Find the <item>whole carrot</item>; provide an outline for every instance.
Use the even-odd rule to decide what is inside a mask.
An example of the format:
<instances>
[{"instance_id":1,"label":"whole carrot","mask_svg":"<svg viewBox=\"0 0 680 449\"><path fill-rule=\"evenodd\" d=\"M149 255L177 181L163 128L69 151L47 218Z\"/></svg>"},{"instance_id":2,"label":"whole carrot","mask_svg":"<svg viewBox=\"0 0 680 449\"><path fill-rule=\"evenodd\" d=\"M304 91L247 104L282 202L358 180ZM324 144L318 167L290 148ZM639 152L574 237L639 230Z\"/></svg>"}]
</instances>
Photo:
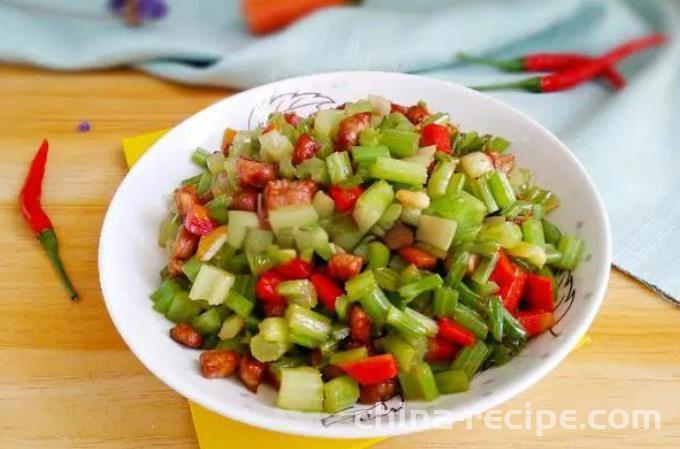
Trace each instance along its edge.
<instances>
[{"instance_id":1,"label":"whole carrot","mask_svg":"<svg viewBox=\"0 0 680 449\"><path fill-rule=\"evenodd\" d=\"M506 59L500 59L476 56L471 55L464 53L459 53L458 58L462 61L493 66L507 72L559 72L571 69L577 66L592 62L595 58L591 56L577 53L556 53L543 52L527 54L516 58ZM607 79L614 88L618 90L625 87L626 81L622 76L615 68L610 66L605 68L600 75Z\"/></svg>"},{"instance_id":2,"label":"whole carrot","mask_svg":"<svg viewBox=\"0 0 680 449\"><path fill-rule=\"evenodd\" d=\"M24 184L19 195L19 201L23 217L36 234L38 239L48 256L72 300L77 300L78 296L65 270L60 257L57 237L49 218L42 208L40 201L43 181L49 146L47 140L43 140L41 145L32 162Z\"/></svg>"},{"instance_id":3,"label":"whole carrot","mask_svg":"<svg viewBox=\"0 0 680 449\"><path fill-rule=\"evenodd\" d=\"M352 3L352 0L242 0L242 7L244 18L250 32L254 34L265 34L285 27L292 23L303 16L323 7L346 5Z\"/></svg>"},{"instance_id":4,"label":"whole carrot","mask_svg":"<svg viewBox=\"0 0 680 449\"><path fill-rule=\"evenodd\" d=\"M665 34L654 34L629 41L619 46L607 53L594 59L590 62L565 71L543 76L528 78L517 81L492 85L472 87L481 91L505 89L520 89L536 93L543 93L567 90L595 77L606 68L613 66L618 62L635 53L640 52L655 46L663 45L669 40Z\"/></svg>"}]
</instances>

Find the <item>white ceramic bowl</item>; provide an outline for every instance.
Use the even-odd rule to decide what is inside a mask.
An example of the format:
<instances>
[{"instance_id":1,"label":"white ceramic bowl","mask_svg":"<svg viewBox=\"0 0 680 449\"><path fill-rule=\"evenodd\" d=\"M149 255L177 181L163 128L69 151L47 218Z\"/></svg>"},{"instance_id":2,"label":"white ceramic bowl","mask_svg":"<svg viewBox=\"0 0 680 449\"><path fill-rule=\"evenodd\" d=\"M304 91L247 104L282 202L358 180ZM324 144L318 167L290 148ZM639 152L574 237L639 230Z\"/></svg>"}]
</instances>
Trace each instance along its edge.
<instances>
[{"instance_id":1,"label":"white ceramic bowl","mask_svg":"<svg viewBox=\"0 0 680 449\"><path fill-rule=\"evenodd\" d=\"M529 117L493 98L451 83L411 75L377 72L339 72L289 79L255 88L222 100L182 122L156 143L123 180L112 201L102 229L99 253L99 269L102 290L110 316L125 342L146 367L165 383L183 396L219 414L255 426L285 433L334 438L352 438L386 436L423 430L485 411L518 394L542 378L566 356L590 325L603 299L610 271L610 235L605 209L593 183L580 163L556 137ZM475 378L468 393L443 396L431 403L409 401L405 404L398 398L371 408L359 406L335 416L281 410L275 407L275 393L265 385L256 396L250 393L236 380L206 380L198 370L198 352L181 347L167 336L171 323L151 309L148 295L157 287L165 253L156 244L158 225L166 213L167 196L182 180L197 171L188 158L197 145L209 149L218 148L224 127L247 128L264 121L271 111L295 110L301 115L377 93L403 104L412 104L423 98L433 111L447 111L463 129L500 135L509 139L521 165L531 169L540 183L554 190L562 200L562 206L550 216L565 231L578 234L587 242L588 252L582 264L574 273L561 278L557 312L558 322L552 330L531 341L521 355L502 367L486 370ZM412 414L415 409L428 414Z\"/></svg>"}]
</instances>

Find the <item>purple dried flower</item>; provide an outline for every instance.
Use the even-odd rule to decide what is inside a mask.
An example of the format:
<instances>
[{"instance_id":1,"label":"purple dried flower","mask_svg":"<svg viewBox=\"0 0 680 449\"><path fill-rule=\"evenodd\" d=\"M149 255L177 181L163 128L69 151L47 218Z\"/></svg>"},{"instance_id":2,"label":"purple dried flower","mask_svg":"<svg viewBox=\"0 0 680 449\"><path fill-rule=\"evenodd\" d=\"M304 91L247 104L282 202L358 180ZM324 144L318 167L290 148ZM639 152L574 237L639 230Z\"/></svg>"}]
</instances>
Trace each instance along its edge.
<instances>
[{"instance_id":1,"label":"purple dried flower","mask_svg":"<svg viewBox=\"0 0 680 449\"><path fill-rule=\"evenodd\" d=\"M78 123L77 127L77 131L82 133L91 131L91 125L88 120L83 120Z\"/></svg>"},{"instance_id":2,"label":"purple dried flower","mask_svg":"<svg viewBox=\"0 0 680 449\"><path fill-rule=\"evenodd\" d=\"M164 17L167 13L168 9L166 3L162 0L139 0L138 5L138 11L139 17L143 20L158 20Z\"/></svg>"}]
</instances>

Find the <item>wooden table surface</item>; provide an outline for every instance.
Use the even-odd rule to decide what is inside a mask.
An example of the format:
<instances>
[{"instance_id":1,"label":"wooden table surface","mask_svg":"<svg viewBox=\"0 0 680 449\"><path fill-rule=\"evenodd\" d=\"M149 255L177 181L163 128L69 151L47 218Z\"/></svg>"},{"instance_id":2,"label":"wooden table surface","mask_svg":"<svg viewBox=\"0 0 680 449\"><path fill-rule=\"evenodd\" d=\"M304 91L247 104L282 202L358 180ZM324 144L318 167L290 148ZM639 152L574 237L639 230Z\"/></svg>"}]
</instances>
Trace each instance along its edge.
<instances>
[{"instance_id":1,"label":"wooden table surface","mask_svg":"<svg viewBox=\"0 0 680 449\"><path fill-rule=\"evenodd\" d=\"M230 93L220 89L182 87L126 70L66 74L0 65L0 330L0 448L197 448L187 401L163 385L140 364L119 337L107 315L100 292L97 268L97 248L101 224L110 198L126 171L120 146L121 138L172 126L180 120ZM551 430L539 438L533 430L490 430L475 421L471 431L462 426L396 438L380 444L377 449L416 447L503 448L680 447L680 310L622 274L614 270L605 303L591 331L592 343L570 355L553 373L520 396L504 404L501 410L523 409L528 401L536 408L560 411L573 408L583 417L590 409L657 409L661 414L661 430ZM61 240L63 258L83 298L79 304L70 304L36 240L21 220L16 198L31 157L42 137L49 137L52 147L44 189L43 201L56 226ZM93 124L91 133L76 133L76 124L85 118Z\"/></svg>"}]
</instances>

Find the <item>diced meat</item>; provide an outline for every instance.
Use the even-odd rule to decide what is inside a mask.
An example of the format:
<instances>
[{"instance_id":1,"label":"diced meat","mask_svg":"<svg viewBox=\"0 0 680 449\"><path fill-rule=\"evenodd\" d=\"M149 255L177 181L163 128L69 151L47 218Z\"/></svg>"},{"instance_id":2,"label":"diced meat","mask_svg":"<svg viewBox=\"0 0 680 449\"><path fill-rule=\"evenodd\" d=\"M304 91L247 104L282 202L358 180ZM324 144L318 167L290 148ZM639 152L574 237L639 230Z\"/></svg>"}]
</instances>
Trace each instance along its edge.
<instances>
[{"instance_id":1,"label":"diced meat","mask_svg":"<svg viewBox=\"0 0 680 449\"><path fill-rule=\"evenodd\" d=\"M265 189L265 205L267 210L274 210L285 206L311 204L313 197L316 192L317 188L316 184L309 180L293 181L282 179L268 182Z\"/></svg>"},{"instance_id":2,"label":"diced meat","mask_svg":"<svg viewBox=\"0 0 680 449\"><path fill-rule=\"evenodd\" d=\"M174 193L174 197L177 210L180 216L184 216L190 211L194 204L198 204L199 202L198 193L196 187L192 185L187 185L177 189Z\"/></svg>"},{"instance_id":3,"label":"diced meat","mask_svg":"<svg viewBox=\"0 0 680 449\"><path fill-rule=\"evenodd\" d=\"M320 349L316 348L310 351L308 359L309 365L313 366L317 366L321 364L323 361L323 355Z\"/></svg>"},{"instance_id":4,"label":"diced meat","mask_svg":"<svg viewBox=\"0 0 680 449\"><path fill-rule=\"evenodd\" d=\"M369 127L371 114L367 112L363 112L344 118L339 124L335 145L337 151L347 151L351 150L352 146L356 145L360 132Z\"/></svg>"},{"instance_id":5,"label":"diced meat","mask_svg":"<svg viewBox=\"0 0 680 449\"><path fill-rule=\"evenodd\" d=\"M193 256L196 251L200 237L191 233L187 229L182 226L178 232L173 246L172 257L177 259L184 260Z\"/></svg>"},{"instance_id":6,"label":"diced meat","mask_svg":"<svg viewBox=\"0 0 680 449\"><path fill-rule=\"evenodd\" d=\"M429 114L429 113L425 107L419 105L415 105L408 108L405 114L408 119L414 124L418 124L422 122Z\"/></svg>"},{"instance_id":7,"label":"diced meat","mask_svg":"<svg viewBox=\"0 0 680 449\"><path fill-rule=\"evenodd\" d=\"M334 378L344 376L346 373L339 366L331 365L327 365L322 368L321 372L324 380L326 382Z\"/></svg>"},{"instance_id":8,"label":"diced meat","mask_svg":"<svg viewBox=\"0 0 680 449\"><path fill-rule=\"evenodd\" d=\"M317 153L321 147L321 144L313 138L307 134L302 134L298 139L294 148L292 155L292 163L297 165L307 159L314 157Z\"/></svg>"},{"instance_id":9,"label":"diced meat","mask_svg":"<svg viewBox=\"0 0 680 449\"><path fill-rule=\"evenodd\" d=\"M387 231L383 239L385 243L391 250L395 250L405 246L412 245L415 240L413 230L399 221L397 224Z\"/></svg>"},{"instance_id":10,"label":"diced meat","mask_svg":"<svg viewBox=\"0 0 680 449\"><path fill-rule=\"evenodd\" d=\"M510 153L504 154L490 151L486 153L491 159L495 169L507 175L511 172L515 165L515 155Z\"/></svg>"},{"instance_id":11,"label":"diced meat","mask_svg":"<svg viewBox=\"0 0 680 449\"><path fill-rule=\"evenodd\" d=\"M238 376L241 381L249 391L256 393L260 384L262 383L266 367L264 363L258 361L248 354L244 354L240 359Z\"/></svg>"},{"instance_id":12,"label":"diced meat","mask_svg":"<svg viewBox=\"0 0 680 449\"><path fill-rule=\"evenodd\" d=\"M172 276L178 276L182 274L182 269L184 265L185 261L173 258L170 258L168 262L167 267L168 273Z\"/></svg>"},{"instance_id":13,"label":"diced meat","mask_svg":"<svg viewBox=\"0 0 680 449\"><path fill-rule=\"evenodd\" d=\"M255 189L246 188L234 194L230 208L235 210L239 210L253 212L257 210L258 197L258 193Z\"/></svg>"},{"instance_id":14,"label":"diced meat","mask_svg":"<svg viewBox=\"0 0 680 449\"><path fill-rule=\"evenodd\" d=\"M349 253L338 253L331 257L328 263L328 271L331 276L337 279L344 280L348 280L358 275L360 272L363 265L363 258Z\"/></svg>"},{"instance_id":15,"label":"diced meat","mask_svg":"<svg viewBox=\"0 0 680 449\"><path fill-rule=\"evenodd\" d=\"M390 399L396 392L396 383L394 378L374 384L368 385L360 385L360 393L359 402L363 404L372 404Z\"/></svg>"},{"instance_id":16,"label":"diced meat","mask_svg":"<svg viewBox=\"0 0 680 449\"><path fill-rule=\"evenodd\" d=\"M353 342L360 342L365 344L371 342L371 332L372 322L368 314L364 311L362 307L358 305L353 305L349 314L350 337Z\"/></svg>"},{"instance_id":17,"label":"diced meat","mask_svg":"<svg viewBox=\"0 0 680 449\"><path fill-rule=\"evenodd\" d=\"M269 181L276 179L277 173L276 167L274 164L256 161L248 158L240 157L237 161L236 166L239 182L242 187L248 187L258 189L264 188Z\"/></svg>"},{"instance_id":18,"label":"diced meat","mask_svg":"<svg viewBox=\"0 0 680 449\"><path fill-rule=\"evenodd\" d=\"M284 315L286 307L287 307L287 303L276 302L274 303L264 303L262 304L264 315L267 317L280 317Z\"/></svg>"},{"instance_id":19,"label":"diced meat","mask_svg":"<svg viewBox=\"0 0 680 449\"><path fill-rule=\"evenodd\" d=\"M405 115L408 109L408 108L402 105L394 103L391 103L391 107L390 112L395 113L393 112L398 112L403 114Z\"/></svg>"},{"instance_id":20,"label":"diced meat","mask_svg":"<svg viewBox=\"0 0 680 449\"><path fill-rule=\"evenodd\" d=\"M182 345L192 348L200 348L203 342L203 336L198 331L188 324L182 323L178 323L170 331L171 338Z\"/></svg>"},{"instance_id":21,"label":"diced meat","mask_svg":"<svg viewBox=\"0 0 680 449\"><path fill-rule=\"evenodd\" d=\"M199 358L202 375L207 378L225 378L231 376L235 370L238 364L238 356L234 351L224 350L210 350L202 353Z\"/></svg>"},{"instance_id":22,"label":"diced meat","mask_svg":"<svg viewBox=\"0 0 680 449\"><path fill-rule=\"evenodd\" d=\"M295 127L299 125L302 120L302 118L298 116L295 112L288 112L284 113L284 118L286 122Z\"/></svg>"}]
</instances>

